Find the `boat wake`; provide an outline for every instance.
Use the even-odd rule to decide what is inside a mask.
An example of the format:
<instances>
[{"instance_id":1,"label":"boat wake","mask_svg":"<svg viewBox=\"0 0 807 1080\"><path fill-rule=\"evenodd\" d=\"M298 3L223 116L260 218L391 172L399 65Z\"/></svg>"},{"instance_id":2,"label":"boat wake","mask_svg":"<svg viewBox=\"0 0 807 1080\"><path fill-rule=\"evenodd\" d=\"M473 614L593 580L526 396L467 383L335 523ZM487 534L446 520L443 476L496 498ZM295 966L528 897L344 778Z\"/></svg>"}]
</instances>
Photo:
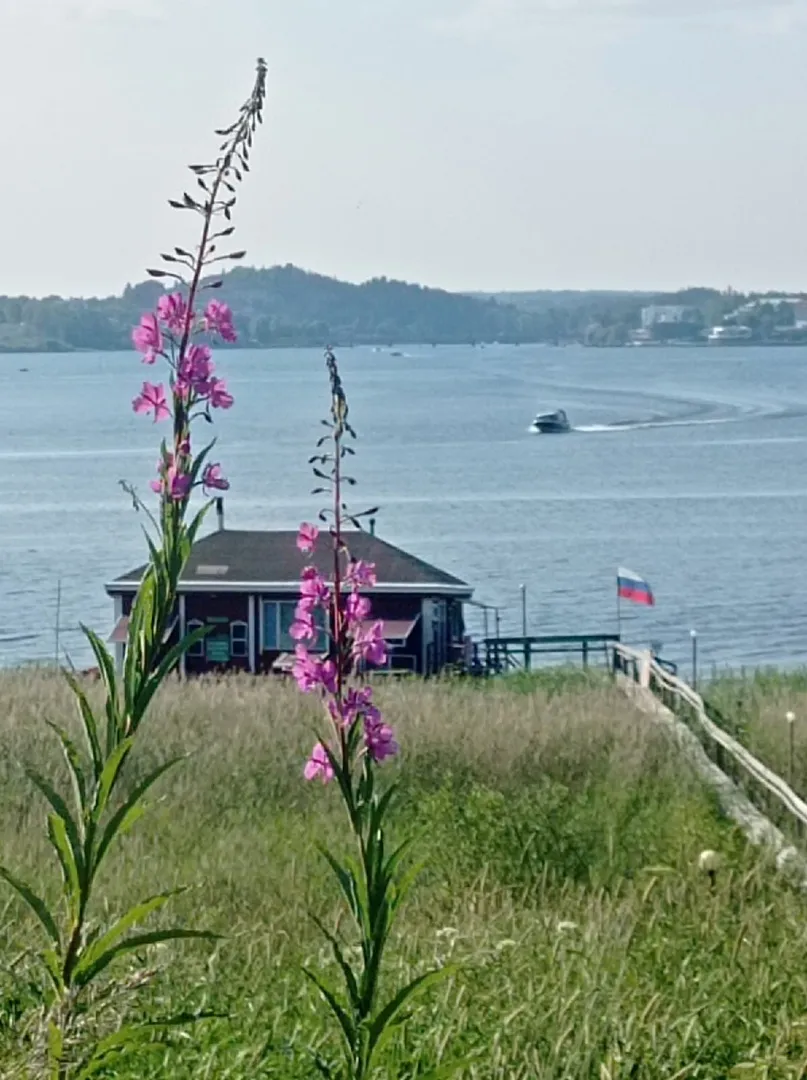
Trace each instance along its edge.
<instances>
[{"instance_id":1,"label":"boat wake","mask_svg":"<svg viewBox=\"0 0 807 1080\"><path fill-rule=\"evenodd\" d=\"M654 416L643 419L628 419L602 423L573 426L572 431L579 433L608 433L686 427L709 427L719 425L728 425L757 420L781 420L803 416L804 410L771 406L745 406L719 405L715 403L702 403L690 412L672 416Z\"/></svg>"},{"instance_id":2,"label":"boat wake","mask_svg":"<svg viewBox=\"0 0 807 1080\"><path fill-rule=\"evenodd\" d=\"M578 433L606 433L679 427L710 426L721 424L732 424L748 418L748 414L741 416L714 417L706 419L680 419L633 421L619 421L606 424L597 424L574 426L571 431Z\"/></svg>"},{"instance_id":3,"label":"boat wake","mask_svg":"<svg viewBox=\"0 0 807 1080\"><path fill-rule=\"evenodd\" d=\"M707 427L765 420L781 420L800 417L807 413L807 409L779 400L758 401L722 399L710 396L702 398L668 395L664 392L606 387L594 388L564 383L547 382L540 384L545 398L567 401L570 414L583 409L590 414L596 401L597 411L603 410L617 416L628 399L635 410L634 415L605 422L571 425L571 432L582 434L599 434L685 427Z\"/></svg>"}]
</instances>

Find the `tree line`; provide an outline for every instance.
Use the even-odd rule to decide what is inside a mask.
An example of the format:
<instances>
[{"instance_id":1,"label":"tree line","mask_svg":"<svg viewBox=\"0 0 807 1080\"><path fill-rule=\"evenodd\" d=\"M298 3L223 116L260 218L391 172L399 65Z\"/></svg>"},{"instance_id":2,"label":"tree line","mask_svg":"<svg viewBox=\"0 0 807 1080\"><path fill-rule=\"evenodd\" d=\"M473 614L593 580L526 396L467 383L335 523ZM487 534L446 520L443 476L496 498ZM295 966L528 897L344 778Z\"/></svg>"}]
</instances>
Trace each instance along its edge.
<instances>
[{"instance_id":1,"label":"tree line","mask_svg":"<svg viewBox=\"0 0 807 1080\"><path fill-rule=\"evenodd\" d=\"M641 309L650 304L683 304L697 312L693 333L719 322L747 298L731 290L689 289L677 293L540 291L524 293L460 294L380 277L355 285L287 265L264 269L237 267L225 275L218 295L239 312L239 346L252 348L335 345L391 345L398 343L470 344L483 342L618 345L628 343L632 331L641 325ZM87 299L52 296L41 298L0 296L0 351L116 350L129 348L131 331L143 309L154 305L164 289L160 282L151 280L127 286L119 296ZM763 306L763 324L774 318Z\"/></svg>"}]
</instances>

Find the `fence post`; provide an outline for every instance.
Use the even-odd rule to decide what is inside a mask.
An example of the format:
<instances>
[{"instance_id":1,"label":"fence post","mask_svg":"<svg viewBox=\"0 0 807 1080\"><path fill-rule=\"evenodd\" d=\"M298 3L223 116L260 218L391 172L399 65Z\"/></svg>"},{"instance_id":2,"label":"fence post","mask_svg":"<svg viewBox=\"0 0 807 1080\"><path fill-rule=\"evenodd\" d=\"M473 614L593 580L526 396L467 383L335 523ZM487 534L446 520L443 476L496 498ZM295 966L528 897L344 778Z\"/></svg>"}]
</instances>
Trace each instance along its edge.
<instances>
[{"instance_id":1,"label":"fence post","mask_svg":"<svg viewBox=\"0 0 807 1080\"><path fill-rule=\"evenodd\" d=\"M525 671L531 671L531 642L525 635L524 640L524 663Z\"/></svg>"}]
</instances>

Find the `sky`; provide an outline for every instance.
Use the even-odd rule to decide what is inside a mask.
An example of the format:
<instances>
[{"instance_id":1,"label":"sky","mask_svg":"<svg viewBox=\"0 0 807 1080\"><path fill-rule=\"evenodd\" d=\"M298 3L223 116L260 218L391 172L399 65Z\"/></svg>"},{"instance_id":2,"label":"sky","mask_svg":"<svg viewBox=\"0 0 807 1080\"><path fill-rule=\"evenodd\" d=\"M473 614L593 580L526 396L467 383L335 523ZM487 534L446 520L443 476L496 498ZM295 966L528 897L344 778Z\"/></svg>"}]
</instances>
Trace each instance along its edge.
<instances>
[{"instance_id":1,"label":"sky","mask_svg":"<svg viewBox=\"0 0 807 1080\"><path fill-rule=\"evenodd\" d=\"M143 276L160 251L192 243L195 218L168 210L167 201L186 187L184 165L215 157L214 127L227 124L250 89L257 55L269 62L266 120L236 212L239 242L252 265L294 264L357 282L380 274L456 290L599 288L671 289L700 284L741 289L807 289L807 63L807 0L0 0L0 96L4 165L0 173L0 294L108 295Z\"/></svg>"}]
</instances>

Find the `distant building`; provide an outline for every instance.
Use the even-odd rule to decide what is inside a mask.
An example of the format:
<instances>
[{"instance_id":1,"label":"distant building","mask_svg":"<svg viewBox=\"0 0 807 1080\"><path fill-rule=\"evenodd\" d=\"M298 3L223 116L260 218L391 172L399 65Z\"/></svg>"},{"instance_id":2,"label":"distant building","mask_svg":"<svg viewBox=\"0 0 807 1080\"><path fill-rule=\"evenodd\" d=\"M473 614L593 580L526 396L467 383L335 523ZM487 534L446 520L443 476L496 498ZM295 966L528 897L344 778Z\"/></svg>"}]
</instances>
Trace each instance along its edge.
<instances>
[{"instance_id":1,"label":"distant building","mask_svg":"<svg viewBox=\"0 0 807 1080\"><path fill-rule=\"evenodd\" d=\"M753 332L750 327L739 325L721 325L712 327L709 332L707 339L709 344L731 344L751 340Z\"/></svg>"},{"instance_id":2,"label":"distant building","mask_svg":"<svg viewBox=\"0 0 807 1080\"><path fill-rule=\"evenodd\" d=\"M190 630L207 625L211 632L188 651L180 663L181 674L200 674L213 671L288 672L293 661L296 642L290 632L300 591L300 574L305 564L296 546L296 532L250 532L225 529L221 510L218 530L197 540L179 582L176 616L166 638L166 646L174 645ZM382 623L389 656L387 669L429 675L462 660L465 644L464 603L471 601L473 590L468 584L367 532L350 532L347 537L352 557L375 563L379 583L372 591L373 617ZM105 588L114 601L116 625L110 639L115 645L117 666L123 666L131 606L146 567L142 566L109 583ZM332 556L324 543L313 561L327 575ZM329 647L324 626L321 641L313 646L325 653Z\"/></svg>"},{"instance_id":3,"label":"distant building","mask_svg":"<svg viewBox=\"0 0 807 1080\"><path fill-rule=\"evenodd\" d=\"M642 327L648 331L658 326L665 326L681 324L690 324L698 321L698 312L691 307L683 305L651 305L643 308L641 313Z\"/></svg>"},{"instance_id":4,"label":"distant building","mask_svg":"<svg viewBox=\"0 0 807 1080\"><path fill-rule=\"evenodd\" d=\"M763 308L767 307L779 311L788 308L793 312L793 326L797 329L807 329L807 298L800 296L784 295L782 296L768 296L755 298L743 304L725 318L733 321L742 322L744 318L755 315Z\"/></svg>"}]
</instances>

